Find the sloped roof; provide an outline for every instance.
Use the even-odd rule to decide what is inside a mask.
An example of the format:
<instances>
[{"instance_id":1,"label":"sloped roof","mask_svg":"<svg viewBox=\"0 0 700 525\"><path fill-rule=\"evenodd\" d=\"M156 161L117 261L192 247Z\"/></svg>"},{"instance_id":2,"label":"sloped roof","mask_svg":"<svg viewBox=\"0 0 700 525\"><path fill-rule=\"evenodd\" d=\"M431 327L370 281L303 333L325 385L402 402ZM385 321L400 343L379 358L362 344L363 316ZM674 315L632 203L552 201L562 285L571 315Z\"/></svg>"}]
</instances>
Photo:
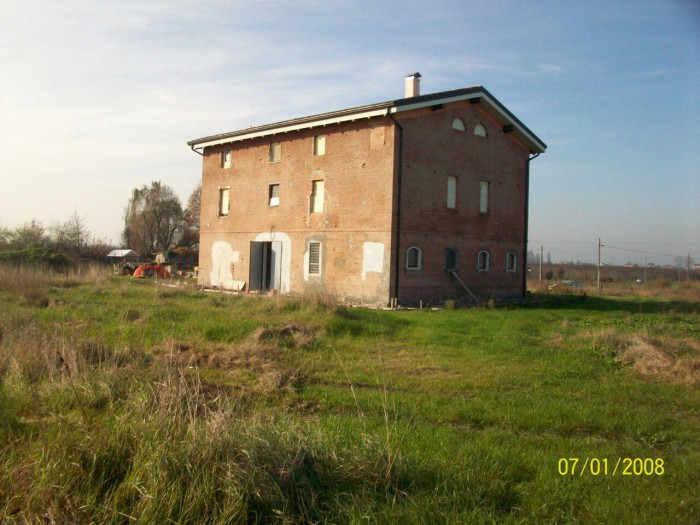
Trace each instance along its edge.
<instances>
[{"instance_id":1,"label":"sloped roof","mask_svg":"<svg viewBox=\"0 0 700 525\"><path fill-rule=\"evenodd\" d=\"M297 118L220 134L200 138L186 142L193 149L203 149L210 146L283 133L355 120L382 116L439 104L468 100L482 103L485 110L504 126L508 126L530 149L532 153L543 153L546 149L546 144L539 138L482 86L473 86L465 88L399 99Z\"/></svg>"},{"instance_id":2,"label":"sloped roof","mask_svg":"<svg viewBox=\"0 0 700 525\"><path fill-rule=\"evenodd\" d=\"M107 257L115 257L120 258L134 256L134 257L138 257L138 253L132 250L128 249L115 249L117 250L113 250L107 254Z\"/></svg>"}]
</instances>

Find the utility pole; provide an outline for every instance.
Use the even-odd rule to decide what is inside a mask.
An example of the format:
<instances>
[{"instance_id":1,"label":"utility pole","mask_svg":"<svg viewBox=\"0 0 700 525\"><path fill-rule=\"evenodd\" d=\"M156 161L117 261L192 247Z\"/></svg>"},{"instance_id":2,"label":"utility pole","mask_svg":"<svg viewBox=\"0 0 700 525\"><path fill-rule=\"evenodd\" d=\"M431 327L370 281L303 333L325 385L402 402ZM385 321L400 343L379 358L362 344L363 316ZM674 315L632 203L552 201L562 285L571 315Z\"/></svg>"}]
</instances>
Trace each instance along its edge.
<instances>
[{"instance_id":1,"label":"utility pole","mask_svg":"<svg viewBox=\"0 0 700 525\"><path fill-rule=\"evenodd\" d=\"M647 258L645 257L644 275L644 284L646 284L647 280L647 268L648 264L647 262Z\"/></svg>"},{"instance_id":2,"label":"utility pole","mask_svg":"<svg viewBox=\"0 0 700 525\"><path fill-rule=\"evenodd\" d=\"M543 259L543 246L541 246L540 254L539 267L539 280L541 283L542 279Z\"/></svg>"},{"instance_id":3,"label":"utility pole","mask_svg":"<svg viewBox=\"0 0 700 525\"><path fill-rule=\"evenodd\" d=\"M597 282L598 292L602 291L601 290L601 282L600 278L601 266L601 240L599 237L598 242L598 254L597 275Z\"/></svg>"},{"instance_id":4,"label":"utility pole","mask_svg":"<svg viewBox=\"0 0 700 525\"><path fill-rule=\"evenodd\" d=\"M687 269L686 267L687 275L687 281L689 281L690 269L690 254L688 254L687 257Z\"/></svg>"}]
</instances>

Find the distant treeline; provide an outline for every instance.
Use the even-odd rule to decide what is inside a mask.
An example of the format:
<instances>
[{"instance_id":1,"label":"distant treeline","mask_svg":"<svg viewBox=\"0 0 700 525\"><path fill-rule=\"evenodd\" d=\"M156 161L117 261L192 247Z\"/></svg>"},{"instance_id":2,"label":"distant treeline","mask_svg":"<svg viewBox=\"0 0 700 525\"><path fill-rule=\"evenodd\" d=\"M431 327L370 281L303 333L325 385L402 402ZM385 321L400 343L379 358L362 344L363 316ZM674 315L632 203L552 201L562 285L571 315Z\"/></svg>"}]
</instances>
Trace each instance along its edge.
<instances>
[{"instance_id":1,"label":"distant treeline","mask_svg":"<svg viewBox=\"0 0 700 525\"><path fill-rule=\"evenodd\" d=\"M700 270L671 268L664 268L656 266L649 267L619 266L612 266L606 265L601 267L601 282L634 282L638 280L649 282L659 280L669 281L700 280ZM550 264L544 263L542 267L542 280L550 281L557 280L572 280L584 282L597 282L597 266L593 264ZM539 280L539 262L535 263L529 262L528 267L528 279L535 281Z\"/></svg>"}]
</instances>

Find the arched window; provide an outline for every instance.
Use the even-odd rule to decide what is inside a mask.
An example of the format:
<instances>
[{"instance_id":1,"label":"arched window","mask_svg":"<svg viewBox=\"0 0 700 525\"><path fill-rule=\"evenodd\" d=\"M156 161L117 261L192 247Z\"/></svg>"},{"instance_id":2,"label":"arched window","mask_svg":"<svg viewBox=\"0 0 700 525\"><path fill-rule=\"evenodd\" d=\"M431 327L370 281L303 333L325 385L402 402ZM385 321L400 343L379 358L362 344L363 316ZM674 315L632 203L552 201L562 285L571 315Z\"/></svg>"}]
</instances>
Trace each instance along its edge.
<instances>
[{"instance_id":1,"label":"arched window","mask_svg":"<svg viewBox=\"0 0 700 525\"><path fill-rule=\"evenodd\" d=\"M477 272L485 272L489 271L490 261L490 255L488 251L479 251L477 257Z\"/></svg>"},{"instance_id":2,"label":"arched window","mask_svg":"<svg viewBox=\"0 0 700 525\"><path fill-rule=\"evenodd\" d=\"M406 269L413 271L420 271L422 267L422 249L417 247L411 247L406 250Z\"/></svg>"},{"instance_id":3,"label":"arched window","mask_svg":"<svg viewBox=\"0 0 700 525\"><path fill-rule=\"evenodd\" d=\"M516 272L517 270L517 254L513 252L508 252L507 254L506 265L506 271L509 272Z\"/></svg>"},{"instance_id":4,"label":"arched window","mask_svg":"<svg viewBox=\"0 0 700 525\"><path fill-rule=\"evenodd\" d=\"M486 129L484 125L480 123L477 123L474 128L474 134L477 136L483 137L487 137L487 134Z\"/></svg>"},{"instance_id":5,"label":"arched window","mask_svg":"<svg viewBox=\"0 0 700 525\"><path fill-rule=\"evenodd\" d=\"M452 129L454 129L460 131L465 131L465 125L464 121L460 118L455 118L453 121L452 125Z\"/></svg>"},{"instance_id":6,"label":"arched window","mask_svg":"<svg viewBox=\"0 0 700 525\"><path fill-rule=\"evenodd\" d=\"M449 272L452 271L456 271L458 267L458 254L457 250L450 248L445 249L445 270Z\"/></svg>"}]
</instances>

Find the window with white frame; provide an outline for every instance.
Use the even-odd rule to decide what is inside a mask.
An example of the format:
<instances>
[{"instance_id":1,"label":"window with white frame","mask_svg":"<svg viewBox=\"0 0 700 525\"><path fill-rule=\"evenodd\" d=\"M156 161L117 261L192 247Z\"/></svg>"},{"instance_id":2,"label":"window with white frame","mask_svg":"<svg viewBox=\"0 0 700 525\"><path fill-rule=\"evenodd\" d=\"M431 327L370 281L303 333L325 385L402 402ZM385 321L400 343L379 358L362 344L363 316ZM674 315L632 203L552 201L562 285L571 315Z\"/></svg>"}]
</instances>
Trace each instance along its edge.
<instances>
[{"instance_id":1,"label":"window with white frame","mask_svg":"<svg viewBox=\"0 0 700 525\"><path fill-rule=\"evenodd\" d=\"M406 250L406 269L412 271L420 271L422 268L422 249L418 247L411 247Z\"/></svg>"},{"instance_id":2,"label":"window with white frame","mask_svg":"<svg viewBox=\"0 0 700 525\"><path fill-rule=\"evenodd\" d=\"M309 275L319 275L321 267L321 242L310 242L309 245L308 272Z\"/></svg>"},{"instance_id":3,"label":"window with white frame","mask_svg":"<svg viewBox=\"0 0 700 525\"><path fill-rule=\"evenodd\" d=\"M509 272L516 272L517 270L517 254L514 252L509 252L507 253L506 262L506 271Z\"/></svg>"},{"instance_id":4,"label":"window with white frame","mask_svg":"<svg viewBox=\"0 0 700 525\"><path fill-rule=\"evenodd\" d=\"M477 257L477 272L485 272L489 271L490 261L490 255L488 251L479 251Z\"/></svg>"},{"instance_id":5,"label":"window with white frame","mask_svg":"<svg viewBox=\"0 0 700 525\"><path fill-rule=\"evenodd\" d=\"M452 248L447 248L445 251L445 270L450 272L453 271L457 271L458 267L458 251Z\"/></svg>"},{"instance_id":6,"label":"window with white frame","mask_svg":"<svg viewBox=\"0 0 700 525\"><path fill-rule=\"evenodd\" d=\"M270 142L269 158L270 162L277 162L281 161L281 142Z\"/></svg>"},{"instance_id":7,"label":"window with white frame","mask_svg":"<svg viewBox=\"0 0 700 525\"><path fill-rule=\"evenodd\" d=\"M269 206L271 207L279 205L279 184L270 184L269 187Z\"/></svg>"},{"instance_id":8,"label":"window with white frame","mask_svg":"<svg viewBox=\"0 0 700 525\"><path fill-rule=\"evenodd\" d=\"M313 143L313 155L318 156L325 155L326 141L326 135L315 135Z\"/></svg>"},{"instance_id":9,"label":"window with white frame","mask_svg":"<svg viewBox=\"0 0 700 525\"><path fill-rule=\"evenodd\" d=\"M230 192L230 188L219 188L219 216L228 216L230 208L230 200L229 196Z\"/></svg>"},{"instance_id":10,"label":"window with white frame","mask_svg":"<svg viewBox=\"0 0 700 525\"><path fill-rule=\"evenodd\" d=\"M474 135L481 137L487 137L487 133L486 129L484 125L480 123L477 123L474 128Z\"/></svg>"},{"instance_id":11,"label":"window with white frame","mask_svg":"<svg viewBox=\"0 0 700 525\"><path fill-rule=\"evenodd\" d=\"M323 180L318 180L316 181L312 181L312 191L310 201L310 209L311 213L322 213L324 210L324 193L325 193Z\"/></svg>"},{"instance_id":12,"label":"window with white frame","mask_svg":"<svg viewBox=\"0 0 700 525\"><path fill-rule=\"evenodd\" d=\"M452 209L456 209L457 189L457 176L447 176L447 208Z\"/></svg>"},{"instance_id":13,"label":"window with white frame","mask_svg":"<svg viewBox=\"0 0 700 525\"><path fill-rule=\"evenodd\" d=\"M464 132L466 130L464 121L460 118L455 118L453 121L452 125L452 129L453 129Z\"/></svg>"},{"instance_id":14,"label":"window with white frame","mask_svg":"<svg viewBox=\"0 0 700 525\"><path fill-rule=\"evenodd\" d=\"M224 150L222 151L221 152L221 168L227 169L231 167L232 150Z\"/></svg>"},{"instance_id":15,"label":"window with white frame","mask_svg":"<svg viewBox=\"0 0 700 525\"><path fill-rule=\"evenodd\" d=\"M479 212L483 214L488 213L489 189L489 181L480 181L479 183L480 191Z\"/></svg>"}]
</instances>

